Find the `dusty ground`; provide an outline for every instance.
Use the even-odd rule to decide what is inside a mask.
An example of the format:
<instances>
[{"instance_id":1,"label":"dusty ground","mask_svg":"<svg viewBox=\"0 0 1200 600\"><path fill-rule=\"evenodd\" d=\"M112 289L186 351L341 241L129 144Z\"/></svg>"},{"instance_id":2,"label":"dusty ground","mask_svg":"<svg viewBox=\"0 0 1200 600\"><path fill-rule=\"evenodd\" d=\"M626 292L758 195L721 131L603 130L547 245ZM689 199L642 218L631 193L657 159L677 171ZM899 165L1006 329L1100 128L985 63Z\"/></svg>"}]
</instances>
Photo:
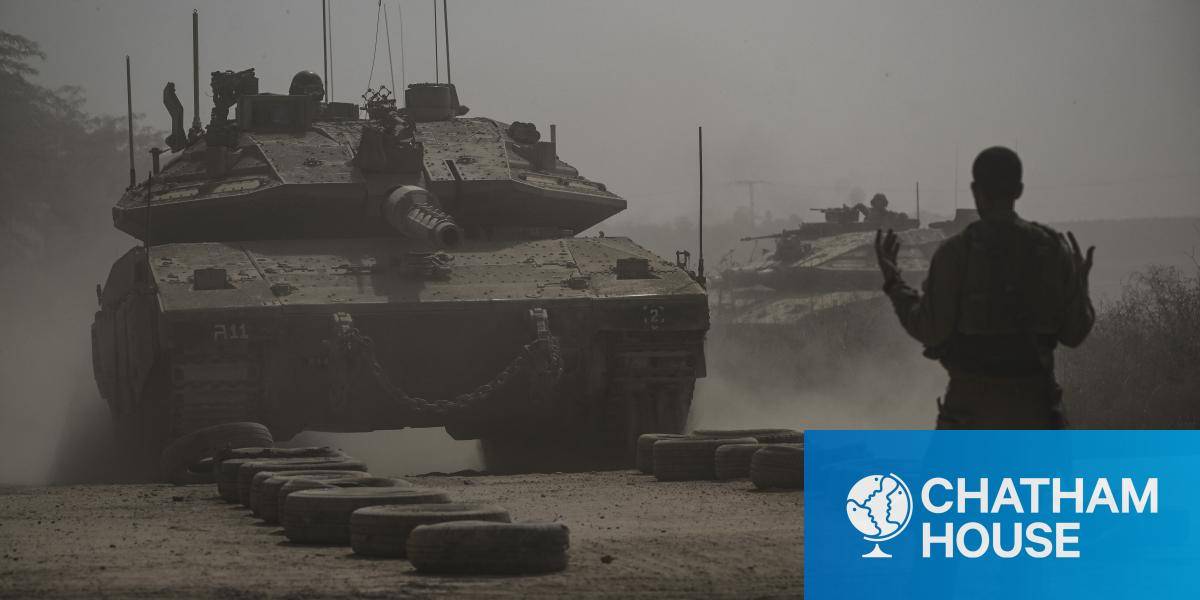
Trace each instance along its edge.
<instances>
[{"instance_id":1,"label":"dusty ground","mask_svg":"<svg viewBox=\"0 0 1200 600\"><path fill-rule=\"evenodd\" d=\"M335 597L344 598L496 596L515 597L799 597L802 590L802 492L755 492L747 481L659 483L652 477L625 471L601 473L470 477L426 476L408 478L420 485L448 490L455 499L492 501L509 509L515 521L564 521L571 530L570 568L564 573L531 577L432 577L417 574L407 561L357 558L348 547L301 546L288 543L279 527L263 525L244 510L217 500L214 486L112 485L0 488L0 597L283 598Z\"/></svg>"}]
</instances>

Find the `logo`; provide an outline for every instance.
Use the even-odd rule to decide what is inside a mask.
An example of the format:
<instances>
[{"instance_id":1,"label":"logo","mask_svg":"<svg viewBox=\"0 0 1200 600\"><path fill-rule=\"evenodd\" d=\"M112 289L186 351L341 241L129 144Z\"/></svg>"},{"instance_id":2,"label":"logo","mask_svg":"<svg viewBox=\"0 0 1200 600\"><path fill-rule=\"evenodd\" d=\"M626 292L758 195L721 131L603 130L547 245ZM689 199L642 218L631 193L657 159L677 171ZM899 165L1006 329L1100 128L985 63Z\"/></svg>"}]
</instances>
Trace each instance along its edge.
<instances>
[{"instance_id":1,"label":"logo","mask_svg":"<svg viewBox=\"0 0 1200 600\"><path fill-rule=\"evenodd\" d=\"M913 506L911 494L906 483L893 472L886 475L869 475L858 480L850 489L846 502L846 512L851 523L863 536L866 541L874 543L874 549L863 555L863 558L892 558L878 545L899 535L907 526L910 520Z\"/></svg>"}]
</instances>

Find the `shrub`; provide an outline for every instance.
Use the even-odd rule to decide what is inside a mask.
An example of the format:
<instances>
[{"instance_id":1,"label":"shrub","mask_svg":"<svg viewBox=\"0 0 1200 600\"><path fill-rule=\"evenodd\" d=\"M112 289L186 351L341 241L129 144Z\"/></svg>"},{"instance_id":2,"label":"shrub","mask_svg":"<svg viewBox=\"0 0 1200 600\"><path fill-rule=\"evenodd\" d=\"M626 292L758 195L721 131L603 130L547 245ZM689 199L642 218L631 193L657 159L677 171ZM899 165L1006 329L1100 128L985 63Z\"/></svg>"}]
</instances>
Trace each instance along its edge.
<instances>
[{"instance_id":1,"label":"shrub","mask_svg":"<svg viewBox=\"0 0 1200 600\"><path fill-rule=\"evenodd\" d=\"M1117 301L1101 304L1092 333L1079 349L1060 352L1060 378L1065 391L1069 415L1076 427L1095 428L1192 428L1200 426L1200 275L1188 277L1179 268L1154 266L1134 275L1125 285L1122 296Z\"/></svg>"}]
</instances>

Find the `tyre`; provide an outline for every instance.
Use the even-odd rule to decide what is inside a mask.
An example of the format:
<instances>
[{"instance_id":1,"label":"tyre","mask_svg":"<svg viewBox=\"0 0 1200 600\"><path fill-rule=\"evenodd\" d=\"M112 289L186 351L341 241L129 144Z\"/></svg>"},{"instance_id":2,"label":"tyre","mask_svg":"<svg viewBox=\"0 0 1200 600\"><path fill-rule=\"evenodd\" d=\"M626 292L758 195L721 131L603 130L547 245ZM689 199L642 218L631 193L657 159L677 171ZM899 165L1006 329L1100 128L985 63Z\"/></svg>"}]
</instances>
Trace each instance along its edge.
<instances>
[{"instance_id":1,"label":"tyre","mask_svg":"<svg viewBox=\"0 0 1200 600\"><path fill-rule=\"evenodd\" d=\"M639 436L637 442L635 464L636 468L641 472L647 474L653 474L653 447L655 442L664 439L677 439L687 437L683 434L655 433L646 433Z\"/></svg>"},{"instance_id":2,"label":"tyre","mask_svg":"<svg viewBox=\"0 0 1200 600\"><path fill-rule=\"evenodd\" d=\"M716 448L714 462L716 480L743 479L749 477L752 457L759 450L767 446L765 444L726 444Z\"/></svg>"},{"instance_id":3,"label":"tyre","mask_svg":"<svg viewBox=\"0 0 1200 600\"><path fill-rule=\"evenodd\" d=\"M265 505L277 506L277 491L287 480L300 478L318 480L318 481L361 477L370 477L369 473L362 471L330 470L291 470L289 471L261 471L255 474L251 482L250 495L250 506L252 514L264 520ZM273 481L277 484L273 487L275 494L267 495L268 483ZM271 514L276 514L274 510L270 510Z\"/></svg>"},{"instance_id":4,"label":"tyre","mask_svg":"<svg viewBox=\"0 0 1200 600\"><path fill-rule=\"evenodd\" d=\"M368 556L402 558L406 556L407 540L412 530L418 526L453 521L483 521L509 523L511 519L507 510L497 506L477 503L447 503L439 504L370 506L353 511L350 518L350 542L355 554Z\"/></svg>"},{"instance_id":5,"label":"tyre","mask_svg":"<svg viewBox=\"0 0 1200 600\"><path fill-rule=\"evenodd\" d=\"M293 471L275 472L263 482L259 497L257 516L267 524L278 524L281 515L282 499L289 493L298 489L310 489L324 486L318 484L364 479L372 477L369 473L361 471L342 471L317 470L313 471ZM283 493L284 486L292 482L306 482L310 484L303 487L298 485ZM402 485L399 480L391 480L397 485Z\"/></svg>"},{"instance_id":6,"label":"tyre","mask_svg":"<svg viewBox=\"0 0 1200 600\"><path fill-rule=\"evenodd\" d=\"M755 453L751 461L750 478L756 488L763 489L803 489L804 479L804 453L802 444L771 444Z\"/></svg>"},{"instance_id":7,"label":"tyre","mask_svg":"<svg viewBox=\"0 0 1200 600\"><path fill-rule=\"evenodd\" d=\"M302 457L298 458L275 458L242 463L238 468L237 477L237 491L238 501L245 507L250 508L250 488L254 475L262 471L275 472L297 470L330 470L367 471L365 463L346 457Z\"/></svg>"},{"instance_id":8,"label":"tyre","mask_svg":"<svg viewBox=\"0 0 1200 600\"><path fill-rule=\"evenodd\" d=\"M565 525L558 523L502 523L479 521L456 521L415 527L409 535L406 549L407 557L419 572L438 574L533 574L563 571L568 565L569 531Z\"/></svg>"},{"instance_id":9,"label":"tyre","mask_svg":"<svg viewBox=\"0 0 1200 600\"><path fill-rule=\"evenodd\" d=\"M768 444L783 443L803 443L803 431L788 429L746 429L732 430L700 429L692 432L692 436L723 438L748 437L754 438L760 443Z\"/></svg>"},{"instance_id":10,"label":"tyre","mask_svg":"<svg viewBox=\"0 0 1200 600\"><path fill-rule=\"evenodd\" d=\"M238 502L237 489L237 474L241 464L255 460L262 460L272 458L325 457L344 457L345 455L338 450L328 447L280 448L266 447L247 447L226 450L219 453L214 457L213 465L219 496L227 502L234 503Z\"/></svg>"},{"instance_id":11,"label":"tyre","mask_svg":"<svg viewBox=\"0 0 1200 600\"><path fill-rule=\"evenodd\" d=\"M715 452L720 446L728 444L752 444L757 442L754 438L688 438L659 440L653 444L653 453L654 475L661 481L710 480L716 479L715 466Z\"/></svg>"},{"instance_id":12,"label":"tyre","mask_svg":"<svg viewBox=\"0 0 1200 600\"><path fill-rule=\"evenodd\" d=\"M369 506L397 504L437 504L450 502L449 496L443 491L425 488L392 486L388 487L334 487L323 489L309 489L292 492L286 498L282 520L286 536L293 542L304 543L349 545L350 540L349 523L351 514L357 509Z\"/></svg>"},{"instance_id":13,"label":"tyre","mask_svg":"<svg viewBox=\"0 0 1200 600\"><path fill-rule=\"evenodd\" d=\"M276 522L280 522L285 511L287 497L293 492L310 489L356 488L367 487L379 488L384 487L416 487L404 480L366 475L362 477L353 477L324 480L317 480L306 478L297 478L286 481L279 489L276 501Z\"/></svg>"},{"instance_id":14,"label":"tyre","mask_svg":"<svg viewBox=\"0 0 1200 600\"><path fill-rule=\"evenodd\" d=\"M213 483L211 464L207 473L197 467L206 459L211 459L223 449L253 446L272 446L273 439L268 429L261 424L249 422L236 422L207 427L194 431L175 440L164 448L159 459L159 470L169 482L178 484Z\"/></svg>"}]
</instances>

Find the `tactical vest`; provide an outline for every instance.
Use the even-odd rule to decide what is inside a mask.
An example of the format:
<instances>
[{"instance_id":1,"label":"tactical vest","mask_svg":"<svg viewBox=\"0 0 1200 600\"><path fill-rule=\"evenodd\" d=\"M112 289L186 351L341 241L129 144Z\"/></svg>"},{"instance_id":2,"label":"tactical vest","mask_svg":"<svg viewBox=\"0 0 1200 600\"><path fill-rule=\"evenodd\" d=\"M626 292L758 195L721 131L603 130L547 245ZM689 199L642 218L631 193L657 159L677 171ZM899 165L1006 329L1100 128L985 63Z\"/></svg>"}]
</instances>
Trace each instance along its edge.
<instances>
[{"instance_id":1,"label":"tactical vest","mask_svg":"<svg viewBox=\"0 0 1200 600\"><path fill-rule=\"evenodd\" d=\"M1070 274L1064 271L1064 254L1061 241L1053 230L1038 224L1016 219L1009 221L994 220L973 222L964 232L967 256L956 331L970 335L992 335L1028 333L1053 335L1059 331L1067 299L1066 278Z\"/></svg>"},{"instance_id":2,"label":"tactical vest","mask_svg":"<svg viewBox=\"0 0 1200 600\"><path fill-rule=\"evenodd\" d=\"M1048 227L1018 219L1008 220L991 219L974 222L963 232L966 254L955 334L936 354L949 369L991 376L1027 376L1053 373L1053 352L1065 309L1069 270L1064 268L1066 255L1058 234Z\"/></svg>"}]
</instances>

